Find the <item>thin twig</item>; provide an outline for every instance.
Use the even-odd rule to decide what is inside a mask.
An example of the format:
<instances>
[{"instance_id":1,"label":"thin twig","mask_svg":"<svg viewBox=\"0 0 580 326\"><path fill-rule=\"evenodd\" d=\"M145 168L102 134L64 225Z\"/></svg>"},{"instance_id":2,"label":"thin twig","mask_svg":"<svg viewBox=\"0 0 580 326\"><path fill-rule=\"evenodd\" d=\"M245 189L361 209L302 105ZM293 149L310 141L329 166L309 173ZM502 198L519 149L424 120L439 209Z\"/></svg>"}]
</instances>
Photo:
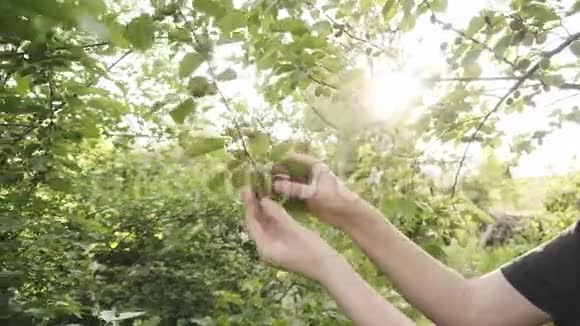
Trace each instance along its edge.
<instances>
[{"instance_id":1,"label":"thin twig","mask_svg":"<svg viewBox=\"0 0 580 326\"><path fill-rule=\"evenodd\" d=\"M120 57L114 62L107 67L107 71L110 71L116 66L123 60L132 53L133 53L133 50L128 50Z\"/></svg>"},{"instance_id":2,"label":"thin twig","mask_svg":"<svg viewBox=\"0 0 580 326\"><path fill-rule=\"evenodd\" d=\"M480 46L485 49L489 52L495 55L495 51L491 47L485 43L471 36L469 36L463 31L455 27L451 24L443 21L439 19L433 10L428 0L423 1L423 5L427 6L427 7L431 13L432 21L436 23L445 29L448 29L454 32L460 36ZM513 68L515 68L515 63L502 56L503 57L499 58L499 59Z\"/></svg>"},{"instance_id":3,"label":"thin twig","mask_svg":"<svg viewBox=\"0 0 580 326\"><path fill-rule=\"evenodd\" d=\"M541 59L536 62L525 74L520 77L514 85L510 88L508 92L501 97L496 104L493 109L486 114L478 125L465 148L465 149L456 172L451 190L451 197L455 196L460 173L465 163L466 158L469 151L478 134L481 130L487 121L494 113L498 111L501 106L508 97L514 92L527 80L539 70L541 66L541 62L545 59L549 59L564 50L572 43L580 38L580 32L573 34L558 46L552 50L544 53Z\"/></svg>"},{"instance_id":4,"label":"thin twig","mask_svg":"<svg viewBox=\"0 0 580 326\"><path fill-rule=\"evenodd\" d=\"M307 74L308 78L315 82L319 84L330 88L334 90L337 90L338 88L337 86L330 84L315 77L307 71L303 70L303 72Z\"/></svg>"},{"instance_id":5,"label":"thin twig","mask_svg":"<svg viewBox=\"0 0 580 326\"><path fill-rule=\"evenodd\" d=\"M229 101L219 87L217 81L218 80L217 75L211 63L211 58L203 53L200 53L204 58L208 65L208 69L216 87L216 91L219 95L223 104L226 108L232 115L232 121L234 124L235 129L242 146L244 153L248 158L256 171L259 171L257 163L249 151L249 147L246 143L245 139L241 130L242 129L236 117L236 112L230 105ZM188 27L193 35L194 39L197 44L201 44L197 37L195 33L195 28L191 24L186 18L182 11L178 9L178 12L184 22Z\"/></svg>"},{"instance_id":6,"label":"thin twig","mask_svg":"<svg viewBox=\"0 0 580 326\"><path fill-rule=\"evenodd\" d=\"M484 82L493 81L512 80L516 80L520 77L510 76L492 76L490 77L460 77L438 78L436 77L424 79L425 81L430 82Z\"/></svg>"},{"instance_id":7,"label":"thin twig","mask_svg":"<svg viewBox=\"0 0 580 326\"><path fill-rule=\"evenodd\" d=\"M310 103L308 104L311 110L317 115L320 120L333 129L337 130L339 129L335 124L330 121L315 107L311 104Z\"/></svg>"},{"instance_id":8,"label":"thin twig","mask_svg":"<svg viewBox=\"0 0 580 326\"><path fill-rule=\"evenodd\" d=\"M75 45L58 47L53 50L57 51L61 50L78 49L85 49L101 47L111 45L110 42L100 42L98 43L82 45Z\"/></svg>"}]
</instances>

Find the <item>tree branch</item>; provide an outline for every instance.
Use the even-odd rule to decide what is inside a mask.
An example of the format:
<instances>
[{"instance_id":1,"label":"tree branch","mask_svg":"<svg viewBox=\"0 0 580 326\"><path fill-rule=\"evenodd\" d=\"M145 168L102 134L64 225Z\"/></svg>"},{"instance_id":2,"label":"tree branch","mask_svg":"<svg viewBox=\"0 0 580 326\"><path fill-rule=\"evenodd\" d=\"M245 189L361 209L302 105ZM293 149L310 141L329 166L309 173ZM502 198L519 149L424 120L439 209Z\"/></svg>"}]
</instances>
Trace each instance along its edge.
<instances>
[{"instance_id":1,"label":"tree branch","mask_svg":"<svg viewBox=\"0 0 580 326\"><path fill-rule=\"evenodd\" d=\"M310 73L304 70L302 71L307 74L308 78L315 82L319 84L330 88L334 90L337 90L338 88L337 86L330 84L315 77Z\"/></svg>"},{"instance_id":2,"label":"tree branch","mask_svg":"<svg viewBox=\"0 0 580 326\"><path fill-rule=\"evenodd\" d=\"M495 55L494 50L489 46L483 42L473 37L469 36L463 31L454 27L452 24L444 22L437 17L435 13L432 9L430 4L427 0L423 1L423 5L427 6L427 7L431 13L431 18L434 23L436 23L445 29L451 30L460 36L472 42L473 43L477 44L485 49L489 52ZM515 63L502 56L503 57L499 58L499 59L513 68L516 67Z\"/></svg>"},{"instance_id":3,"label":"tree branch","mask_svg":"<svg viewBox=\"0 0 580 326\"><path fill-rule=\"evenodd\" d=\"M101 47L111 45L110 42L100 42L98 43L82 45L75 45L58 47L53 50L57 51L60 50L79 49L85 49Z\"/></svg>"},{"instance_id":4,"label":"tree branch","mask_svg":"<svg viewBox=\"0 0 580 326\"><path fill-rule=\"evenodd\" d=\"M512 80L516 80L520 77L510 76L493 76L489 77L452 77L444 78L446 77L438 78L439 77L429 78L425 79L425 81L432 82L484 82L493 81Z\"/></svg>"},{"instance_id":5,"label":"tree branch","mask_svg":"<svg viewBox=\"0 0 580 326\"><path fill-rule=\"evenodd\" d=\"M133 50L128 50L120 57L114 62L107 67L107 71L110 71L116 66L123 60L132 53L133 53Z\"/></svg>"},{"instance_id":6,"label":"tree branch","mask_svg":"<svg viewBox=\"0 0 580 326\"><path fill-rule=\"evenodd\" d=\"M483 118L470 138L468 143L466 146L455 175L451 191L451 197L455 196L460 173L464 165L469 151L478 134L491 116L498 111L501 106L513 92L515 92L520 86L540 69L542 60L549 59L564 50L572 43L580 38L580 32L573 34L558 46L550 51L544 52L542 58L535 63L525 74L518 78L517 82L509 89L507 93L500 98L492 110L489 111Z\"/></svg>"},{"instance_id":7,"label":"tree branch","mask_svg":"<svg viewBox=\"0 0 580 326\"><path fill-rule=\"evenodd\" d=\"M335 124L330 121L315 107L311 104L308 104L312 111L317 115L320 120L333 129L337 130L339 129Z\"/></svg>"},{"instance_id":8,"label":"tree branch","mask_svg":"<svg viewBox=\"0 0 580 326\"><path fill-rule=\"evenodd\" d=\"M236 117L236 112L230 105L229 101L219 87L217 83L218 78L214 68L211 63L211 58L203 53L200 53L208 64L208 69L216 87L216 91L219 95L223 104L226 108L232 115L232 121L241 144L245 155L250 161L255 170L255 171L259 171L258 166L256 161L251 154L249 150L249 146L247 145L242 132L241 127ZM178 12L182 19L189 29L194 39L197 44L201 44L198 39L195 33L195 29L193 25L189 22L181 10L178 9Z\"/></svg>"},{"instance_id":9,"label":"tree branch","mask_svg":"<svg viewBox=\"0 0 580 326\"><path fill-rule=\"evenodd\" d=\"M565 83L557 87L560 89L567 90L580 90L580 84Z\"/></svg>"}]
</instances>

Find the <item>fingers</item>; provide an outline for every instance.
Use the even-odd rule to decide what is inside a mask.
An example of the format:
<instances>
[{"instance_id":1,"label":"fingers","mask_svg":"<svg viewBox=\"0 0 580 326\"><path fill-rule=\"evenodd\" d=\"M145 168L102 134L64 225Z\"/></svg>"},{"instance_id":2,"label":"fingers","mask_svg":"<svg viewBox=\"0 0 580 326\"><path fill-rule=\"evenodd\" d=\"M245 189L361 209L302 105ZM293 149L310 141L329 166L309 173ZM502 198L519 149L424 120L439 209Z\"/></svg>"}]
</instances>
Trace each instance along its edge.
<instances>
[{"instance_id":1,"label":"fingers","mask_svg":"<svg viewBox=\"0 0 580 326\"><path fill-rule=\"evenodd\" d=\"M269 198L265 197L261 199L260 204L262 211L264 215L276 222L283 222L292 218L290 216L286 211L281 205Z\"/></svg>"},{"instance_id":2,"label":"fingers","mask_svg":"<svg viewBox=\"0 0 580 326\"><path fill-rule=\"evenodd\" d=\"M300 153L290 152L292 153L288 153L284 161L294 162L299 163L306 166L311 168L315 166L317 164L322 162L320 160L308 155Z\"/></svg>"},{"instance_id":3,"label":"fingers","mask_svg":"<svg viewBox=\"0 0 580 326\"><path fill-rule=\"evenodd\" d=\"M292 198L297 198L305 200L310 198L314 195L315 191L316 183L309 184L305 184L291 181L286 179L280 179L274 181L273 187L276 192L285 196Z\"/></svg>"},{"instance_id":4,"label":"fingers","mask_svg":"<svg viewBox=\"0 0 580 326\"><path fill-rule=\"evenodd\" d=\"M260 207L258 205L258 201L252 191L248 189L243 189L241 195L246 209L245 216L246 225L248 229L249 234L252 239L257 242L262 238L263 230L258 220L258 216Z\"/></svg>"}]
</instances>

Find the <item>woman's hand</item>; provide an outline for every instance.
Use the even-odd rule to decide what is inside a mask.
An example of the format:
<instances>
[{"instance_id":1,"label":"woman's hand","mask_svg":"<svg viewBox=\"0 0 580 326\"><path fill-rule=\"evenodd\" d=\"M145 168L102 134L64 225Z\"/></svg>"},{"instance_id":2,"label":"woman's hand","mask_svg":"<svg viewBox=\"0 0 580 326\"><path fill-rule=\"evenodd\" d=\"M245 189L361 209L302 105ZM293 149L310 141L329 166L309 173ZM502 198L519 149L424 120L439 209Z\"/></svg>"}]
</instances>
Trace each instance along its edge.
<instances>
[{"instance_id":1,"label":"woman's hand","mask_svg":"<svg viewBox=\"0 0 580 326\"><path fill-rule=\"evenodd\" d=\"M242 192L242 197L246 210L246 223L251 237L256 243L259 255L266 262L292 272L298 272L312 279L319 281L324 277L323 273L325 264L331 265L341 256L313 231L304 227L294 220L280 205L268 198L258 199L253 192L247 190Z\"/></svg>"},{"instance_id":2,"label":"woman's hand","mask_svg":"<svg viewBox=\"0 0 580 326\"><path fill-rule=\"evenodd\" d=\"M273 186L275 192L291 198L298 198L306 201L307 206L310 212L326 223L342 229L348 226L352 222L352 216L356 215L357 207L364 205L365 202L354 193L347 189L340 179L328 168L328 166L319 160L304 154L291 153L284 161L278 164L273 174L274 181ZM306 170L310 178L304 179L293 179L288 171L290 166L299 166Z\"/></svg>"}]
</instances>

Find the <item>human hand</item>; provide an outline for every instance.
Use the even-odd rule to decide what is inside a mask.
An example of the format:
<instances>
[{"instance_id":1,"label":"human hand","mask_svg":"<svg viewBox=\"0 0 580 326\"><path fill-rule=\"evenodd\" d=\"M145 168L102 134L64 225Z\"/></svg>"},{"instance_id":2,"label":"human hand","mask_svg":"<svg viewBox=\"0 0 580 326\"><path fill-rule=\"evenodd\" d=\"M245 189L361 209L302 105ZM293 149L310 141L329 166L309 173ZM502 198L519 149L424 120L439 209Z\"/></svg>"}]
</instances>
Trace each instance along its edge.
<instances>
[{"instance_id":1,"label":"human hand","mask_svg":"<svg viewBox=\"0 0 580 326\"><path fill-rule=\"evenodd\" d=\"M279 164L277 168L273 171L273 185L274 191L290 198L298 198L305 201L310 212L319 218L324 222L339 228L344 228L351 222L353 213L357 206L364 202L354 193L347 189L340 179L329 169L327 165L317 159L307 155L295 153L291 153L284 161ZM309 178L300 180L292 178L288 170L288 166L297 165L306 169Z\"/></svg>"},{"instance_id":2,"label":"human hand","mask_svg":"<svg viewBox=\"0 0 580 326\"><path fill-rule=\"evenodd\" d=\"M246 190L241 193L246 210L246 223L251 238L255 241L260 257L266 262L292 272L297 272L315 280L320 281L324 276L324 264L331 263L337 259L338 253L332 248L313 231L306 228L297 222L278 204L267 197L258 199L252 191Z\"/></svg>"}]
</instances>

